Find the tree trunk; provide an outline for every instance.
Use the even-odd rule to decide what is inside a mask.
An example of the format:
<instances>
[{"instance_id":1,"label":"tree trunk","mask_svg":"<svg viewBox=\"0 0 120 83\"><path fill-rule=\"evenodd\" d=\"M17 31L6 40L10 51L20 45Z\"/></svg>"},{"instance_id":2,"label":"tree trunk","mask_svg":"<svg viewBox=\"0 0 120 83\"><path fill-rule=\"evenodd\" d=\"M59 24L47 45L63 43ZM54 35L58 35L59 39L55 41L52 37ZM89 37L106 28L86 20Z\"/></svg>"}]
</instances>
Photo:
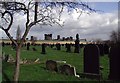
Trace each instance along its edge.
<instances>
[{"instance_id":1,"label":"tree trunk","mask_svg":"<svg viewBox=\"0 0 120 83\"><path fill-rule=\"evenodd\" d=\"M16 60L15 65L14 78L13 79L14 83L18 83L19 76L20 66L20 54L21 46L17 46L16 49Z\"/></svg>"}]
</instances>

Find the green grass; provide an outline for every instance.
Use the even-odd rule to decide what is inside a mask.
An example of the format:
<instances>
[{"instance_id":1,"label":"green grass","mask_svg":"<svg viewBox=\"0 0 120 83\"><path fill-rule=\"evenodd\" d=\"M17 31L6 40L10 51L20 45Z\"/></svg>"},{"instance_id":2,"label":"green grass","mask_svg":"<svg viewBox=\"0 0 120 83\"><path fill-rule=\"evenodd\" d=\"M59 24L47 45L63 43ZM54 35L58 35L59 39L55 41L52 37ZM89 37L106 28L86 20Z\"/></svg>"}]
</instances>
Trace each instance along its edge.
<instances>
[{"instance_id":1,"label":"green grass","mask_svg":"<svg viewBox=\"0 0 120 83\"><path fill-rule=\"evenodd\" d=\"M0 72L0 83L2 80L2 74Z\"/></svg>"},{"instance_id":2,"label":"green grass","mask_svg":"<svg viewBox=\"0 0 120 83\"><path fill-rule=\"evenodd\" d=\"M41 48L40 46L36 46L37 51L31 51L33 50L27 51L25 47L22 48L21 53L21 59L27 58L26 59L34 60L38 58L40 59L40 63L38 64L27 64L21 65L20 72L20 76L19 80L22 81L77 81L81 80L73 76L61 75L63 74L58 73L45 70L45 64L46 60L52 59L53 60L66 60L67 63L73 65L71 66L75 66L76 70L78 73L82 73L83 71L83 50L82 48L80 54L76 53L73 53L73 49L75 48L72 48L72 53L67 53L65 48L63 47L62 46L62 50L59 51L52 48L48 47L46 49L47 54L41 54ZM105 68L100 72L102 72L103 78L103 80L107 80L108 76L109 68L108 62L108 58L106 54L105 56L101 56L100 59L100 65L101 65ZM8 78L8 79L12 80L13 77L14 65L10 63L3 62L3 70L6 75ZM14 58L15 56L15 50L12 50L10 46L5 46L7 47L3 47L3 52L5 52L5 54L11 54ZM80 79L84 81L88 80L92 80L90 79ZM31 46L31 48L33 47L35 46ZM3 79L4 80L5 80L4 76Z\"/></svg>"}]
</instances>

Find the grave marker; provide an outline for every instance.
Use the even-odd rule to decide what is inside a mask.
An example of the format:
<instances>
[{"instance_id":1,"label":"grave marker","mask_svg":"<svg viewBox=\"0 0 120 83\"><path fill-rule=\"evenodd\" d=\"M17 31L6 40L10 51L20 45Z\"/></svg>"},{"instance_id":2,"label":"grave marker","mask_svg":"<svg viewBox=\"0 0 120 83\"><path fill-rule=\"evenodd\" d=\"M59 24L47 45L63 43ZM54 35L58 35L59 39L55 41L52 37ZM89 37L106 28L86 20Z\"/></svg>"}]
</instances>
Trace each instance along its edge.
<instances>
[{"instance_id":1,"label":"grave marker","mask_svg":"<svg viewBox=\"0 0 120 83\"><path fill-rule=\"evenodd\" d=\"M91 73L96 74L100 74L100 70L99 72L100 69L99 64L99 57L100 53L99 55L99 50L97 46L93 44L89 44L85 46L84 51L84 73Z\"/></svg>"},{"instance_id":2,"label":"grave marker","mask_svg":"<svg viewBox=\"0 0 120 83\"><path fill-rule=\"evenodd\" d=\"M43 43L42 46L42 50L41 54L46 54L45 45L45 43Z\"/></svg>"},{"instance_id":3,"label":"grave marker","mask_svg":"<svg viewBox=\"0 0 120 83\"><path fill-rule=\"evenodd\" d=\"M109 46L106 44L104 44L104 52L105 54L109 54Z\"/></svg>"},{"instance_id":4,"label":"grave marker","mask_svg":"<svg viewBox=\"0 0 120 83\"><path fill-rule=\"evenodd\" d=\"M110 70L109 77L107 77L111 80L120 80L120 45L116 45L118 44L115 45L110 48L109 58L110 60L109 64L110 62Z\"/></svg>"},{"instance_id":5,"label":"grave marker","mask_svg":"<svg viewBox=\"0 0 120 83\"><path fill-rule=\"evenodd\" d=\"M27 50L29 50L30 44L31 43L27 43Z\"/></svg>"},{"instance_id":6,"label":"grave marker","mask_svg":"<svg viewBox=\"0 0 120 83\"><path fill-rule=\"evenodd\" d=\"M79 34L76 34L75 47L74 53L79 53L80 52L80 48L79 41L80 43L79 38Z\"/></svg>"},{"instance_id":7,"label":"grave marker","mask_svg":"<svg viewBox=\"0 0 120 83\"><path fill-rule=\"evenodd\" d=\"M56 71L57 72L58 71L57 66L57 62L52 60L47 60L46 63L46 69L52 71Z\"/></svg>"},{"instance_id":8,"label":"grave marker","mask_svg":"<svg viewBox=\"0 0 120 83\"><path fill-rule=\"evenodd\" d=\"M96 45L98 46L100 53L101 56L104 56L104 46L105 45L101 44Z\"/></svg>"},{"instance_id":9,"label":"grave marker","mask_svg":"<svg viewBox=\"0 0 120 83\"><path fill-rule=\"evenodd\" d=\"M66 52L71 52L71 44L67 44L67 47Z\"/></svg>"},{"instance_id":10,"label":"grave marker","mask_svg":"<svg viewBox=\"0 0 120 83\"><path fill-rule=\"evenodd\" d=\"M57 43L56 46L57 50L61 50L61 46L60 43Z\"/></svg>"},{"instance_id":11,"label":"grave marker","mask_svg":"<svg viewBox=\"0 0 120 83\"><path fill-rule=\"evenodd\" d=\"M74 76L79 77L79 75L76 75L76 71L75 67L72 66L68 64L63 64L65 65L61 65L59 68L59 72L63 74Z\"/></svg>"}]
</instances>

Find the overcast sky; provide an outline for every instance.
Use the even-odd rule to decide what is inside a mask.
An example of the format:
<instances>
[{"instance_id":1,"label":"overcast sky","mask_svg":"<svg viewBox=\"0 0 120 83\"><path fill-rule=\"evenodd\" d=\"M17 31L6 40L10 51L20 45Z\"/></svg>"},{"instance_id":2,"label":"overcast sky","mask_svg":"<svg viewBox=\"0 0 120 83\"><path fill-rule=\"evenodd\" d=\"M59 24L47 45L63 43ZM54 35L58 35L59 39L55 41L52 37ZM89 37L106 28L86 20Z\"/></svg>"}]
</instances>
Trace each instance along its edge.
<instances>
[{"instance_id":1,"label":"overcast sky","mask_svg":"<svg viewBox=\"0 0 120 83\"><path fill-rule=\"evenodd\" d=\"M109 39L110 33L111 31L119 29L118 28L118 3L116 2L88 2L89 6L97 10L100 10L104 12L99 12L93 13L90 15L83 13L79 19L77 19L78 15L79 14L74 11L73 10L71 15L69 15L68 16L67 11L63 12L61 19L65 22L64 26L62 27L55 25L51 27L52 26L42 26L42 27L37 25L37 26L32 27L32 30L31 28L30 32L27 37L34 36L35 36L39 39L44 39L44 34L53 34L53 37L54 39L57 38L57 35L60 35L62 39L62 37L67 37L72 36L74 39L77 32L80 36L79 35L80 39L82 39L86 38L87 40L96 39L101 39L105 40ZM23 17L19 15L15 15L20 19L15 19L14 22L13 26L12 24L13 29L10 30L10 32L15 39L16 36L16 29L18 26L18 25L22 28L24 28L25 20L25 16ZM0 34L0 36L5 38L6 36L4 32L3 33L1 29L0 32L2 32L2 34ZM22 31L23 33L23 30Z\"/></svg>"}]
</instances>

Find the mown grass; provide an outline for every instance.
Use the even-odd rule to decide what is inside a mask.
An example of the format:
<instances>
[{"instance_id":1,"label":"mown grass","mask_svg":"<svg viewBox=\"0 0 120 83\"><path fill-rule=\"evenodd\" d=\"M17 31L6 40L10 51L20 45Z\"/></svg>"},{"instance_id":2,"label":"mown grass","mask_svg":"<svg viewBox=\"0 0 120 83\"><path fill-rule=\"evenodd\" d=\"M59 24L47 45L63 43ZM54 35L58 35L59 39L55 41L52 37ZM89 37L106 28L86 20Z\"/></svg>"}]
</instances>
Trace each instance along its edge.
<instances>
[{"instance_id":1,"label":"mown grass","mask_svg":"<svg viewBox=\"0 0 120 83\"><path fill-rule=\"evenodd\" d=\"M63 48L59 51L54 48L47 47L46 50L46 54L41 54L41 48L40 46L36 46L34 47L38 50L36 51L32 51L32 47L33 47L35 46L31 46L29 51L28 52L24 46L21 50L21 59L25 59L25 58L30 60L34 60L38 58L40 59L40 63L38 64L27 64L21 65L20 72L20 76L19 80L22 81L78 81L83 80L81 81L92 80L90 79L79 79L73 76L62 75L62 74L54 72L48 71L45 69L45 64L46 60L50 60L48 59L55 60L65 60L67 63L73 65L71 66L75 66L77 73L82 73L83 71L83 49L81 49L80 54L76 53L73 52L74 48L73 46L72 51L71 53L67 53L65 47L61 47ZM107 80L109 71L109 65L108 56L106 55L104 56L100 56L100 66L101 64L104 68L101 72L103 76L103 80ZM8 79L12 80L13 78L14 65L10 63L3 62L3 71L8 78ZM5 52L5 54L11 54L14 58L15 56L15 50L11 50L13 49L9 46L5 46L4 48L3 46L3 52ZM3 80L7 80L6 79L3 75Z\"/></svg>"}]
</instances>

